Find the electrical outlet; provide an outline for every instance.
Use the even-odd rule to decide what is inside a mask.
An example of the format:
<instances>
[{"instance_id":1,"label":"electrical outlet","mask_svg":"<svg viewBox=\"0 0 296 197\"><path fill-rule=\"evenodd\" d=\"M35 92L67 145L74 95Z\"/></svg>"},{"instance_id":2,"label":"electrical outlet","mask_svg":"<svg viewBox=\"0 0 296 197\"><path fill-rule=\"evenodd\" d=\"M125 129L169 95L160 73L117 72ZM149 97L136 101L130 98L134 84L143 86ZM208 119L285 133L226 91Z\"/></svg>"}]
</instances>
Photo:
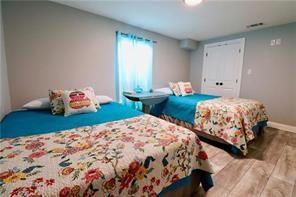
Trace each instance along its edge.
<instances>
[{"instance_id":1,"label":"electrical outlet","mask_svg":"<svg viewBox=\"0 0 296 197\"><path fill-rule=\"evenodd\" d=\"M270 46L274 46L276 44L276 40L271 40L270 42Z\"/></svg>"},{"instance_id":2,"label":"electrical outlet","mask_svg":"<svg viewBox=\"0 0 296 197\"><path fill-rule=\"evenodd\" d=\"M277 38L279 39L276 39L275 43L277 44L275 45L281 45L281 38Z\"/></svg>"}]
</instances>

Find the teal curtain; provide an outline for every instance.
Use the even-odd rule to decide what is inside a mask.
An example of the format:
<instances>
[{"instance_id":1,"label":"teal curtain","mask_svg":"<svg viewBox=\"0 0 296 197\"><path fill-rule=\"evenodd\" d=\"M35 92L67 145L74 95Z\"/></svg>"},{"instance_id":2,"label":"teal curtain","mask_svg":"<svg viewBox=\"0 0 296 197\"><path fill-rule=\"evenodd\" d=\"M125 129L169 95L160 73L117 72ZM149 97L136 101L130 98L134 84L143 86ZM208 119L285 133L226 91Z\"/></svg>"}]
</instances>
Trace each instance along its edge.
<instances>
[{"instance_id":1,"label":"teal curtain","mask_svg":"<svg viewBox=\"0 0 296 197\"><path fill-rule=\"evenodd\" d=\"M117 85L116 86L117 100L121 103L129 106L135 109L141 109L141 104L130 101L123 96L123 91L134 91L135 88L140 87L145 91L149 91L152 87L152 80L153 58L153 42L149 40L143 39L139 39L137 36L129 34L124 34L120 32L116 32L116 37L117 45L116 50L116 80Z\"/></svg>"}]
</instances>

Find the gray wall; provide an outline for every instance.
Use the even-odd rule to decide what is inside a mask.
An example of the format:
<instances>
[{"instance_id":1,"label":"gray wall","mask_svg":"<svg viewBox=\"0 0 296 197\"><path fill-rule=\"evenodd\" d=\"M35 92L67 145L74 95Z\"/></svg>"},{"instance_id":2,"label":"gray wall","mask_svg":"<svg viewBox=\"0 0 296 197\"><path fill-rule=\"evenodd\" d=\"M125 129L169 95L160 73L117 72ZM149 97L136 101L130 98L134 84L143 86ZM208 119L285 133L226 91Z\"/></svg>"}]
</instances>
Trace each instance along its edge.
<instances>
[{"instance_id":1,"label":"gray wall","mask_svg":"<svg viewBox=\"0 0 296 197\"><path fill-rule=\"evenodd\" d=\"M10 111L10 95L8 83L7 74L7 69L5 53L4 46L4 39L2 23L2 19L1 4L0 5L0 29L1 27L0 31L1 43L0 41L1 47L1 56L0 63L1 61L0 70L0 122L6 113Z\"/></svg>"},{"instance_id":2,"label":"gray wall","mask_svg":"<svg viewBox=\"0 0 296 197\"><path fill-rule=\"evenodd\" d=\"M197 50L191 53L191 58L190 79L195 89L200 91L201 85L204 44L239 38L246 38L244 59L240 97L257 99L263 102L266 106L271 121L296 126L296 23L294 23L285 25L244 33L224 37L201 42ZM282 44L277 46L270 47L270 40L280 38L282 39ZM247 69L252 69L252 75L247 75Z\"/></svg>"},{"instance_id":3,"label":"gray wall","mask_svg":"<svg viewBox=\"0 0 296 197\"><path fill-rule=\"evenodd\" d=\"M296 126L296 37L296 23L256 31L233 35L221 38L201 42L198 49L190 54L186 51L179 48L179 44L177 40L102 17L50 2L3 2L3 14L7 65L12 107L17 108L26 102L37 97L46 97L48 88L74 88L92 85L98 94L105 94L115 98L114 70L115 44L115 31L131 32L157 41L154 48L154 87L167 86L167 81L191 80L195 89L200 90L203 57L203 44L208 43L244 37L246 38L244 65L242 78L241 97L257 99L265 103L271 120L277 122ZM282 45L274 47L269 47L270 39L282 38ZM5 60L1 56L1 88L6 76L2 71ZM1 92L1 106L4 99L7 107L7 97L3 98L4 93ZM245 74L250 67L253 72L252 76ZM9 91L6 84L4 90ZM3 41L0 45L3 49Z\"/></svg>"},{"instance_id":4,"label":"gray wall","mask_svg":"<svg viewBox=\"0 0 296 197\"><path fill-rule=\"evenodd\" d=\"M47 90L51 88L65 88L67 89L88 86L93 86L98 94L104 94L115 98L115 81L114 71L115 49L115 31L129 32L158 41L154 48L154 72L153 87L159 87L168 86L168 81L189 80L190 58L189 52L179 48L179 44L177 40L141 29L109 19L51 2L3 2L3 10L4 28L9 82L10 86L12 107L15 108L19 107L29 100L39 97L43 97L47 96Z\"/></svg>"}]
</instances>

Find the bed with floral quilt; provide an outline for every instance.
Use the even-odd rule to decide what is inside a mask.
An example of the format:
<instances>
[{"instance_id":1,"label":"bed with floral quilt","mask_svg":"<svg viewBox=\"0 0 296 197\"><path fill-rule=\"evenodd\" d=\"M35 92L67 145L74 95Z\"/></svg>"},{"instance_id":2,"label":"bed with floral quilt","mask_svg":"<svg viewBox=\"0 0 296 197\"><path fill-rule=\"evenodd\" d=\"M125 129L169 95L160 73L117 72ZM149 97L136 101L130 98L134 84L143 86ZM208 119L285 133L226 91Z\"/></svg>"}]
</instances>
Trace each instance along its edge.
<instances>
[{"instance_id":1,"label":"bed with floral quilt","mask_svg":"<svg viewBox=\"0 0 296 197\"><path fill-rule=\"evenodd\" d=\"M187 129L149 115L140 115L135 117L88 126L84 126L67 130L19 137L0 139L1 146L0 151L0 196L151 196L162 195L165 190L175 190L181 182L196 172L200 174L200 181L205 190L209 189L212 185L210 174L212 170L206 153L203 149L199 139L195 134Z\"/></svg>"},{"instance_id":2,"label":"bed with floral quilt","mask_svg":"<svg viewBox=\"0 0 296 197\"><path fill-rule=\"evenodd\" d=\"M203 136L207 135L212 139L217 139L233 146L234 150L238 150L245 155L246 155L248 151L247 146L248 142L252 141L260 130L265 127L268 119L264 105L260 102L252 99L232 98L221 97L199 94L194 94L194 95L183 97L171 96L165 101L152 109L152 113L163 118L164 119L190 129Z\"/></svg>"}]
</instances>

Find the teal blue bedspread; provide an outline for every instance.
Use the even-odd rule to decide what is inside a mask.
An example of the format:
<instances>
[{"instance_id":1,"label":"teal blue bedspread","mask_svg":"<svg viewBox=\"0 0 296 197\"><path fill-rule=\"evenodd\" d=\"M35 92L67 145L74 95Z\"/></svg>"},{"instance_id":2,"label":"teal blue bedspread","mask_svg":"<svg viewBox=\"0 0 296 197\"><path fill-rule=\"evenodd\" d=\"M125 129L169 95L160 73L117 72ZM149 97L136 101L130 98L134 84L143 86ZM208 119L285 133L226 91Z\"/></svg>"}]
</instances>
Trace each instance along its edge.
<instances>
[{"instance_id":1,"label":"teal blue bedspread","mask_svg":"<svg viewBox=\"0 0 296 197\"><path fill-rule=\"evenodd\" d=\"M101 109L94 113L81 114L65 117L62 115L52 115L50 110L33 110L17 111L9 113L1 122L0 138L11 138L15 137L24 136L47 133L64 130L85 126L98 124L113 121L135 117L143 114L142 112L134 110L126 106L113 102L112 103L106 104L101 105Z\"/></svg>"},{"instance_id":2,"label":"teal blue bedspread","mask_svg":"<svg viewBox=\"0 0 296 197\"><path fill-rule=\"evenodd\" d=\"M215 96L202 94L193 94L195 95L183 96L185 97L179 96L180 97L174 96L169 96L167 100L161 103L154 106L151 110L151 114L157 116L164 114L172 117L189 123L194 124L194 120L196 108L196 106L198 102L216 98L220 97L219 96Z\"/></svg>"}]
</instances>

